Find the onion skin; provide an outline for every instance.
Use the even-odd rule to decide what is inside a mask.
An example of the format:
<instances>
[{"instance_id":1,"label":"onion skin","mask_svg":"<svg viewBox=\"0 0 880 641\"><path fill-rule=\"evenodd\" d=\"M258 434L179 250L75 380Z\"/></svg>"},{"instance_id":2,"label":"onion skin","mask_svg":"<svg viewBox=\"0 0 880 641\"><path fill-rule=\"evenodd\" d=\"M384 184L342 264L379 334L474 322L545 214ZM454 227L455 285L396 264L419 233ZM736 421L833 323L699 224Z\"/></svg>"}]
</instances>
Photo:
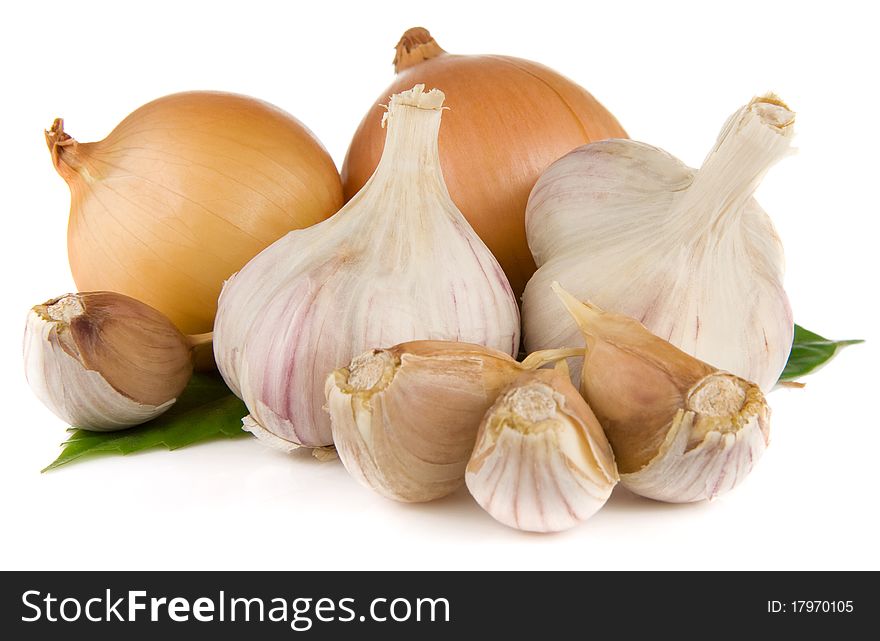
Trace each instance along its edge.
<instances>
[{"instance_id":1,"label":"onion skin","mask_svg":"<svg viewBox=\"0 0 880 641\"><path fill-rule=\"evenodd\" d=\"M96 431L118 430L143 423L161 414L177 401L192 376L191 343L162 313L138 301L114 292L87 292L60 296L33 307L27 317L24 341L25 375L34 393L53 413L74 427Z\"/></svg>"},{"instance_id":2,"label":"onion skin","mask_svg":"<svg viewBox=\"0 0 880 641\"><path fill-rule=\"evenodd\" d=\"M67 250L74 279L80 291L109 290L126 294L163 312L186 335L211 331L221 284L256 254L290 230L307 227L332 215L343 203L340 177L329 155L313 134L292 116L271 105L249 97L217 92L191 92L169 95L142 106L122 121L103 141L79 144L63 131L63 122L58 118L45 136L57 171L72 190Z\"/></svg>"},{"instance_id":3,"label":"onion skin","mask_svg":"<svg viewBox=\"0 0 880 641\"><path fill-rule=\"evenodd\" d=\"M554 161L576 147L599 139L628 137L615 118L583 88L543 65L522 59L491 55L451 55L442 50L424 28L409 29L399 41L394 63L397 75L393 83L382 93L377 103L386 103L389 96L419 83L444 90L450 110L445 116L439 142L443 175L453 200L501 264L518 299L536 267L526 241L524 218L529 193L543 170ZM341 170L345 196L349 200L366 182L376 168L384 145L384 132L379 125L383 108L376 103L360 122Z\"/></svg>"}]
</instances>

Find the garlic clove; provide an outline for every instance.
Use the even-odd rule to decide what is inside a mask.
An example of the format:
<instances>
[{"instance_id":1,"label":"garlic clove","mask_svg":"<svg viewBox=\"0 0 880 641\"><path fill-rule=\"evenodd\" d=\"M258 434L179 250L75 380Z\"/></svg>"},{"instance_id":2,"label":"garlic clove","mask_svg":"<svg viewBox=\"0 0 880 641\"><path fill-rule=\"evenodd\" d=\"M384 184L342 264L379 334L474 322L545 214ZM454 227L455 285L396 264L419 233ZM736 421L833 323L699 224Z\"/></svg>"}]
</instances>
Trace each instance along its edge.
<instances>
[{"instance_id":1,"label":"garlic clove","mask_svg":"<svg viewBox=\"0 0 880 641\"><path fill-rule=\"evenodd\" d=\"M703 361L756 383L766 392L774 386L786 363L793 339L793 318L783 286L784 265L783 248L771 221L752 196L769 168L790 153L795 114L771 94L752 100L729 119L700 169L696 171L660 149L636 141L612 140L579 147L547 168L531 193L527 214L527 237L538 267L523 296L524 346L531 351L578 344L580 336L571 320L558 314L550 283L559 281L579 299L589 299L604 309L636 318L655 334Z\"/></svg>"},{"instance_id":2,"label":"garlic clove","mask_svg":"<svg viewBox=\"0 0 880 641\"><path fill-rule=\"evenodd\" d=\"M501 390L522 370L522 366L506 354L476 345L434 341L414 341L386 349L374 349L355 357L348 367L337 369L326 380L325 390L334 441L338 455L349 472L362 484L391 499L407 502L429 501L448 495L463 484L465 467L470 456L481 418Z\"/></svg>"},{"instance_id":3,"label":"garlic clove","mask_svg":"<svg viewBox=\"0 0 880 641\"><path fill-rule=\"evenodd\" d=\"M140 424L162 413L173 404L188 382L192 372L189 342L164 315L152 308L126 296L110 292L90 292L62 296L33 307L27 317L24 341L25 373L30 386L39 399L61 419L76 427L99 431L109 431Z\"/></svg>"},{"instance_id":4,"label":"garlic clove","mask_svg":"<svg viewBox=\"0 0 880 641\"><path fill-rule=\"evenodd\" d=\"M596 417L571 383L567 371L537 370L523 374L503 392L483 418L474 450L467 467L466 484L473 497L493 518L513 528L538 532L553 532L568 529L589 518L605 504L618 478L613 453Z\"/></svg>"},{"instance_id":5,"label":"garlic clove","mask_svg":"<svg viewBox=\"0 0 880 641\"><path fill-rule=\"evenodd\" d=\"M714 498L732 489L747 476L762 455L769 441L769 409L759 388L733 375L715 374L700 382L688 395L685 407L675 414L664 439L653 459L635 473L621 474L621 482L633 492L649 498L670 502L690 502Z\"/></svg>"},{"instance_id":6,"label":"garlic clove","mask_svg":"<svg viewBox=\"0 0 880 641\"><path fill-rule=\"evenodd\" d=\"M613 449L623 485L637 494L666 502L689 502L713 498L733 488L752 470L769 442L769 409L763 394L757 385L703 363L649 332L641 323L625 316L603 311L593 304L580 302L554 282L553 288L581 330L587 345L581 376L581 392L601 424Z\"/></svg>"}]
</instances>

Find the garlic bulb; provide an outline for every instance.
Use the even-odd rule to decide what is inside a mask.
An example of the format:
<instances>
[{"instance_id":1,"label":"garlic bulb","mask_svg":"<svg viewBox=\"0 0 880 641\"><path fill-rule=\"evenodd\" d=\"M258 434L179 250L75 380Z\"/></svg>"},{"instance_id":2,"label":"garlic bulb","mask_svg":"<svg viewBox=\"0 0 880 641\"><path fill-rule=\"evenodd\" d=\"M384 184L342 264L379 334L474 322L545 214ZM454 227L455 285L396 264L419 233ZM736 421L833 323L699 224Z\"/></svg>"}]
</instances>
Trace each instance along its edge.
<instances>
[{"instance_id":1,"label":"garlic bulb","mask_svg":"<svg viewBox=\"0 0 880 641\"><path fill-rule=\"evenodd\" d=\"M507 354L476 345L438 341L413 341L387 349L370 350L354 358L350 364L331 373L326 382L327 408L331 419L333 438L339 456L348 471L361 483L392 499L409 502L428 501L446 496L462 485L466 466L481 419L500 391L525 368Z\"/></svg>"},{"instance_id":2,"label":"garlic bulb","mask_svg":"<svg viewBox=\"0 0 880 641\"><path fill-rule=\"evenodd\" d=\"M531 194L527 214L527 238L539 268L527 286L523 299L525 345L530 350L574 345L579 338L576 325L558 311L549 284L557 279L579 299L588 299L603 308L640 320L650 331L697 358L756 383L766 392L776 383L791 349L794 324L783 284L783 248L770 220L751 196L769 167L788 153L795 115L776 97L768 96L751 101L730 118L700 170L694 171L659 149L628 140L598 142L578 148L552 165L539 180Z\"/></svg>"},{"instance_id":3,"label":"garlic bulb","mask_svg":"<svg viewBox=\"0 0 880 641\"><path fill-rule=\"evenodd\" d=\"M437 339L477 343L515 355L519 346L519 318L516 302L502 270L450 199L441 173L437 140L444 96L438 89L426 92L421 84L392 98L383 121L388 123L388 137L379 167L363 189L335 216L308 229L291 232L251 260L238 274L228 281L220 297L214 336L216 364L232 390L244 400L251 414L250 429L259 436L283 445L323 446L333 443L329 418L324 411L324 381L329 373L365 350L415 339Z\"/></svg>"},{"instance_id":4,"label":"garlic bulb","mask_svg":"<svg viewBox=\"0 0 880 641\"><path fill-rule=\"evenodd\" d=\"M668 502L688 502L713 498L731 489L744 479L762 455L769 440L769 410L763 394L758 386L694 358L653 334L637 321L621 315L603 311L595 305L580 302L554 282L552 288L563 302L585 338L587 346L581 376L581 392L601 424L612 446L623 485L637 494Z\"/></svg>"},{"instance_id":5,"label":"garlic bulb","mask_svg":"<svg viewBox=\"0 0 880 641\"><path fill-rule=\"evenodd\" d=\"M498 399L486 414L480 426L477 442L467 467L466 481L468 489L480 505L498 521L514 528L539 532L553 532L567 529L590 517L604 505L618 479L612 450L593 412L572 385L567 368L552 370L538 370L522 374Z\"/></svg>"},{"instance_id":6,"label":"garlic bulb","mask_svg":"<svg viewBox=\"0 0 880 641\"><path fill-rule=\"evenodd\" d=\"M36 306L28 313L24 341L24 359L27 380L37 397L61 419L76 427L89 430L108 431L140 424L162 413L171 406L189 381L192 371L189 342L163 314L136 300L113 292L92 292L66 295Z\"/></svg>"}]
</instances>

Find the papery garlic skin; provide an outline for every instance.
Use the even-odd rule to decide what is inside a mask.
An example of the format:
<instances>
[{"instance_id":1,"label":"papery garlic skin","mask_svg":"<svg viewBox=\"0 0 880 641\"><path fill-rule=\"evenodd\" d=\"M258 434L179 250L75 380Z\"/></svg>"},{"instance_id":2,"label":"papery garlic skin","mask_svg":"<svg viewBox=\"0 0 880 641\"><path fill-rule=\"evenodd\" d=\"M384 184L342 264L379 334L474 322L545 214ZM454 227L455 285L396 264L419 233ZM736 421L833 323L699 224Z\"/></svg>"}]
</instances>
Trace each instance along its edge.
<instances>
[{"instance_id":1,"label":"papery garlic skin","mask_svg":"<svg viewBox=\"0 0 880 641\"><path fill-rule=\"evenodd\" d=\"M34 393L54 414L74 427L97 431L112 431L140 424L160 415L174 403L191 376L190 346L183 335L157 311L127 297L109 291L66 295L37 306L28 313L24 339L25 374Z\"/></svg>"},{"instance_id":2,"label":"papery garlic skin","mask_svg":"<svg viewBox=\"0 0 880 641\"><path fill-rule=\"evenodd\" d=\"M143 423L159 415L174 403L175 398L157 406L139 403L119 393L96 371L85 369L80 361L66 353L58 344L53 335L53 326L31 311L27 320L24 349L26 376L33 392L46 407L62 420L73 426L98 431L111 431Z\"/></svg>"},{"instance_id":3,"label":"papery garlic skin","mask_svg":"<svg viewBox=\"0 0 880 641\"><path fill-rule=\"evenodd\" d=\"M387 115L388 135L380 166L361 191L333 217L308 229L291 232L258 255L226 284L220 298L214 336L216 362L229 386L248 406L256 435L270 435L294 445L323 446L332 444L330 421L323 409L325 376L365 350L417 339L434 339L477 343L515 355L519 346L519 318L517 305L502 269L450 199L441 173L437 143L444 94L437 89L425 93L421 86L391 97Z\"/></svg>"},{"instance_id":4,"label":"papery garlic skin","mask_svg":"<svg viewBox=\"0 0 880 641\"><path fill-rule=\"evenodd\" d=\"M523 370L523 366L504 353L474 345L435 341L414 341L386 349L370 350L354 358L348 367L337 369L327 379L325 389L334 442L339 456L349 473L362 484L391 499L406 502L423 502L441 498L460 488L482 417L504 387Z\"/></svg>"},{"instance_id":5,"label":"papery garlic skin","mask_svg":"<svg viewBox=\"0 0 880 641\"><path fill-rule=\"evenodd\" d=\"M527 351L579 344L578 327L558 311L549 284L560 281L575 297L639 320L652 332L699 359L754 382L767 392L777 381L789 355L793 337L793 318L783 286L784 259L781 242L769 218L751 196L769 167L789 153L795 115L775 95L755 99L731 116L700 170L693 170L662 150L635 141L613 140L582 146L550 166L532 190L526 218L528 242L539 267L523 295L524 338Z\"/></svg>"},{"instance_id":6,"label":"papery garlic skin","mask_svg":"<svg viewBox=\"0 0 880 641\"><path fill-rule=\"evenodd\" d=\"M593 304L580 302L554 282L553 288L579 327L587 346L581 374L581 392L602 426L613 449L622 484L636 494L668 502L688 502L710 499L730 490L743 480L761 457L769 441L769 408L762 392L758 386L694 358L650 332L636 320L602 310Z\"/></svg>"},{"instance_id":7,"label":"papery garlic skin","mask_svg":"<svg viewBox=\"0 0 880 641\"><path fill-rule=\"evenodd\" d=\"M555 532L571 528L590 517L606 503L618 478L612 450L595 416L569 380L567 371L538 370L523 375L504 392L486 414L481 424L477 442L467 467L466 482L470 493L493 518L510 527L535 532Z\"/></svg>"},{"instance_id":8,"label":"papery garlic skin","mask_svg":"<svg viewBox=\"0 0 880 641\"><path fill-rule=\"evenodd\" d=\"M635 472L621 474L621 481L625 487L642 496L666 502L691 502L714 498L732 489L749 474L764 452L769 441L769 410L758 387L730 375L722 375L722 380L741 389L744 397L743 403L727 412L714 417L712 410L695 400L700 386L715 384L718 379L705 379L688 393L687 408L676 413L666 437L655 457L644 467Z\"/></svg>"}]
</instances>

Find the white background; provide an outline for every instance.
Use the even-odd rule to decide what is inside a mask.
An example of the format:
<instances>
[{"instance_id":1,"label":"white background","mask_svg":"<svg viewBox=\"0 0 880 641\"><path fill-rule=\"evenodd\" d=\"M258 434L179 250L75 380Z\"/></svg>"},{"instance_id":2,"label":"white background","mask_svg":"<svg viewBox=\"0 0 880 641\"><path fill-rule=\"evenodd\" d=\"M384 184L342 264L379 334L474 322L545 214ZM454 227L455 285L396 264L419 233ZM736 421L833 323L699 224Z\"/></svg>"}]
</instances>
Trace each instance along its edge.
<instances>
[{"instance_id":1,"label":"white background","mask_svg":"<svg viewBox=\"0 0 880 641\"><path fill-rule=\"evenodd\" d=\"M16 2L6 6L0 29L2 154L0 158L3 298L0 337L3 417L0 460L0 568L285 569L380 568L880 568L877 473L880 430L878 415L878 150L877 15L872 3L740 2L396 2L367 3L159 2L139 3ZM775 89L798 113L797 155L773 169L758 194L785 242L788 265L786 285L798 323L835 338L867 338L809 381L806 389L773 392L772 446L745 484L711 504L669 506L637 498L620 489L591 521L562 535L525 535L495 523L463 492L431 505L398 505L372 494L350 479L340 464L319 464L306 454L286 456L245 440L86 461L41 476L39 470L56 456L65 427L33 398L22 375L20 343L26 309L73 287L66 261L67 186L54 172L41 132L58 115L81 142L103 138L127 113L155 97L187 89L218 89L250 94L277 104L307 123L340 163L361 116L391 80L393 47L406 27L424 25L450 53L503 53L538 60L581 82L615 114L633 138L650 142L698 166L727 115L757 93Z\"/></svg>"}]
</instances>

